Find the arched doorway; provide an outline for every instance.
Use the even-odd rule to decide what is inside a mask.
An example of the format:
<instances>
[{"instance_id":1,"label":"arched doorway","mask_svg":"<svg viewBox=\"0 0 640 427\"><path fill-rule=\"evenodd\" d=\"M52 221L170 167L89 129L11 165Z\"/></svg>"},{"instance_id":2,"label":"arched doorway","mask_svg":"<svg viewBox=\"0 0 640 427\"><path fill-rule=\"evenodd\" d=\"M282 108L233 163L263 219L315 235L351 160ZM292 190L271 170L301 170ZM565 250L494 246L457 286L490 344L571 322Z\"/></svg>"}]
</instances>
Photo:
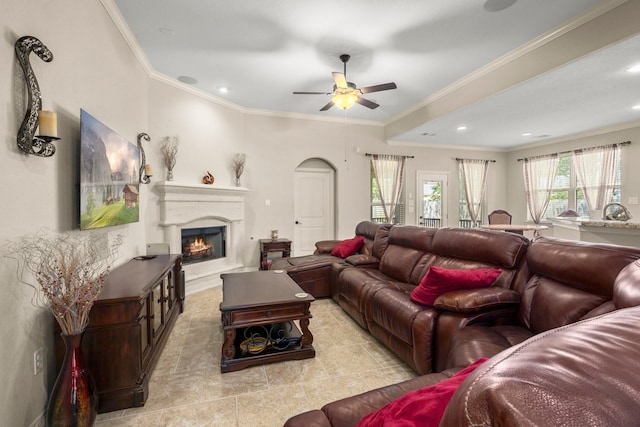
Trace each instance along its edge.
<instances>
[{"instance_id":1,"label":"arched doorway","mask_svg":"<svg viewBox=\"0 0 640 427\"><path fill-rule=\"evenodd\" d=\"M335 235L335 169L323 159L313 158L303 162L296 168L294 180L294 243L293 248L294 256L308 255L314 253L316 241L333 239Z\"/></svg>"}]
</instances>

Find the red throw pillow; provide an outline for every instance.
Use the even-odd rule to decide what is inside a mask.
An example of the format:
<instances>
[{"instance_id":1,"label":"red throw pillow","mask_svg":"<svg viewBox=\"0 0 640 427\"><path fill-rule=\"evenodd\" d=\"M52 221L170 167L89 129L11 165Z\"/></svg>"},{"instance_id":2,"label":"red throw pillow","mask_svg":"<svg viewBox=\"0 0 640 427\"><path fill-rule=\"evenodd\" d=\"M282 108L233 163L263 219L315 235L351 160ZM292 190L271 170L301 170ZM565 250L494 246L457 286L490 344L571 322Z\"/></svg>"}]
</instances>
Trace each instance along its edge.
<instances>
[{"instance_id":1,"label":"red throw pillow","mask_svg":"<svg viewBox=\"0 0 640 427\"><path fill-rule=\"evenodd\" d=\"M331 250L331 255L343 258L346 258L355 253L363 246L364 240L364 236L357 236L351 239L347 239L340 242Z\"/></svg>"},{"instance_id":2,"label":"red throw pillow","mask_svg":"<svg viewBox=\"0 0 640 427\"><path fill-rule=\"evenodd\" d=\"M480 358L474 363L448 379L439 382L430 386L415 390L410 392L362 418L356 427L422 427L439 426L445 410L454 393L462 382L479 366L488 358Z\"/></svg>"},{"instance_id":3,"label":"red throw pillow","mask_svg":"<svg viewBox=\"0 0 640 427\"><path fill-rule=\"evenodd\" d=\"M433 266L430 267L418 286L411 292L411 300L418 303L426 305L433 305L438 296L450 291L461 289L469 289L486 287L493 283L501 273L501 269L469 269L465 270L447 269L440 267Z\"/></svg>"}]
</instances>

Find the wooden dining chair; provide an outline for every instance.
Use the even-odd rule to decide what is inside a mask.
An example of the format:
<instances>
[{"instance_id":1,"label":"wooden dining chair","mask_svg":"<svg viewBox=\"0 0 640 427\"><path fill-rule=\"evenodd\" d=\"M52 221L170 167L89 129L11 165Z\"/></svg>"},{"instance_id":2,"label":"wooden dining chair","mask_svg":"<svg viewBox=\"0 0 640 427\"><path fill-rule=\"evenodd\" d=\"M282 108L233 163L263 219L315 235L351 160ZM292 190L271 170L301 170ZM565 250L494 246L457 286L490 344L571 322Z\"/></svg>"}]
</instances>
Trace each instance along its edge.
<instances>
[{"instance_id":1,"label":"wooden dining chair","mask_svg":"<svg viewBox=\"0 0 640 427\"><path fill-rule=\"evenodd\" d=\"M508 213L508 212L504 210L499 209L491 212L488 216L488 224L511 224L512 220L512 215Z\"/></svg>"}]
</instances>

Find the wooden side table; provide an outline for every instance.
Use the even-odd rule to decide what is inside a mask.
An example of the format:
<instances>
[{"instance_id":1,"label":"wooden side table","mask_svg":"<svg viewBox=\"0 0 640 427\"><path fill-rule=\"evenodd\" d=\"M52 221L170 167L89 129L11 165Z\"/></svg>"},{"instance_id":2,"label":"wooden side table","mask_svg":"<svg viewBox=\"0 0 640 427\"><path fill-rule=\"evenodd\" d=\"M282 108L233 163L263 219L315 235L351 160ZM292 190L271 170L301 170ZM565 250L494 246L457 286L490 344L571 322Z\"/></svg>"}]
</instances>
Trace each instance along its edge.
<instances>
[{"instance_id":1,"label":"wooden side table","mask_svg":"<svg viewBox=\"0 0 640 427\"><path fill-rule=\"evenodd\" d=\"M268 270L267 262L268 254L274 252L282 252L282 257L289 257L291 253L291 240L287 239L259 239L260 249L260 270Z\"/></svg>"}]
</instances>

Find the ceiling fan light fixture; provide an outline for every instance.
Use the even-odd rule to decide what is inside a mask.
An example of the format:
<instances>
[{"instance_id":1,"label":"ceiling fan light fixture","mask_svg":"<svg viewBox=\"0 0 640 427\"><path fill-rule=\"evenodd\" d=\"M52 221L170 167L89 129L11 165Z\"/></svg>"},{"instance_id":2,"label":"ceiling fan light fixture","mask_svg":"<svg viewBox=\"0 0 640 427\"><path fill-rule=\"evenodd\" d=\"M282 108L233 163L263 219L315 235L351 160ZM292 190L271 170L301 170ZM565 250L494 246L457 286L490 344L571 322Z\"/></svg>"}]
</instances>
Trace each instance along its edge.
<instances>
[{"instance_id":1,"label":"ceiling fan light fixture","mask_svg":"<svg viewBox=\"0 0 640 427\"><path fill-rule=\"evenodd\" d=\"M342 91L336 90L332 98L332 102L338 107L345 110L353 106L357 102L358 96L353 90L347 91Z\"/></svg>"}]
</instances>

